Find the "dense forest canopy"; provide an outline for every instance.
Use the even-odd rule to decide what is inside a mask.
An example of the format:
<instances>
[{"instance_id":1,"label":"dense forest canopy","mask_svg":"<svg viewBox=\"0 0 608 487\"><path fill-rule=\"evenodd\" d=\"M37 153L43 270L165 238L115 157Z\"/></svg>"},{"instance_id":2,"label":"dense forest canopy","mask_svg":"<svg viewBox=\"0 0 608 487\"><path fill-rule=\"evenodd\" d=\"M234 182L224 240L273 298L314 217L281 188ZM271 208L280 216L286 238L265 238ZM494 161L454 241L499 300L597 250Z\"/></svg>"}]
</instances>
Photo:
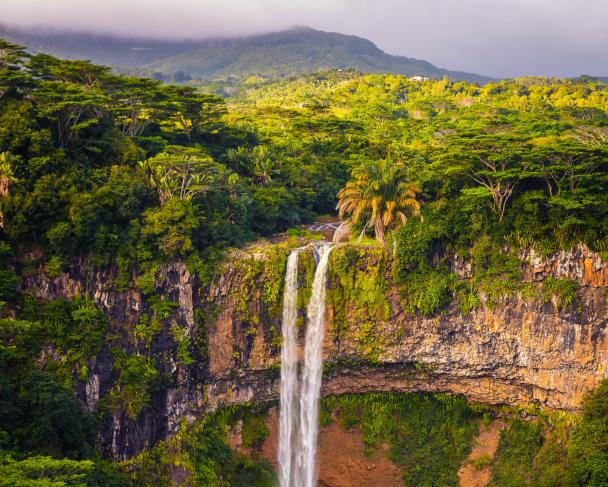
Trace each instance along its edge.
<instances>
[{"instance_id":1,"label":"dense forest canopy","mask_svg":"<svg viewBox=\"0 0 608 487\"><path fill-rule=\"evenodd\" d=\"M2 48L2 113L0 139L5 185L2 228L12 243L35 243L44 247L48 256L63 259L86 254L100 263L118 258L133 265L156 259L202 255L209 247L239 244L257 234L272 233L311 219L315 214L331 212L336 207L336 196L353 170L366 161L386 161L406 167L422 190L423 211L441 218L450 227L450 243L466 245L486 229L502 237L533 245L546 252L583 240L594 249L605 250L606 164L608 95L605 84L583 79L576 82L533 78L493 83L483 87L446 80L419 82L395 75L362 75L352 72L334 72L274 84L252 91L228 107L220 98L198 93L194 88L166 85L151 80L122 77L86 62L58 60L46 55L30 56L21 48L5 43Z\"/></svg>"},{"instance_id":2,"label":"dense forest canopy","mask_svg":"<svg viewBox=\"0 0 608 487\"><path fill-rule=\"evenodd\" d=\"M94 457L94 419L77 404L70 389L74 376L87 376L86 359L103 342L107 318L86 298L41 306L17 292L19 279L39 263L51 277L79 258L91 266L116 268L115 289L129 288L134 276L144 293L160 265L180 258L204 283L210 279L225 249L308 222L320 214L334 214L341 189L374 187L389 204L382 209L381 242L393 246L398 279L408 290L404 296L410 311L432 314L458 293L464 311L479 304L477 293L501 293L516 280L513 261L503 248L531 247L542 256L583 242L595 250L608 253L608 85L589 78L571 80L532 78L498 81L482 86L449 80L419 81L396 75L365 75L350 70L319 73L248 89L228 102L190 87L113 74L109 69L81 61L64 61L44 54L30 55L21 47L0 40L0 299L6 312L0 322L0 447L4 454L0 470L19 484L22 475L42 476L49 471L66 484L120 485L121 476ZM147 402L139 384L161 381L149 356L119 356L121 393L135 395L127 404L119 393L108 401L135 416ZM579 462L581 485L604 467L606 452L585 445L583 425L570 453ZM459 286L441 258L453 251L473 257L475 275L470 288ZM368 200L376 195L361 190L357 195L363 217L353 222L357 230L380 231ZM45 342L65 352L65 361L39 371L35 358ZM604 427L606 413L590 399L584 417ZM155 320L138 325L139 338L150 341L154 333ZM171 304L152 299L155 318L170 312ZM28 464L30 455L45 455Z\"/></svg>"},{"instance_id":3,"label":"dense forest canopy","mask_svg":"<svg viewBox=\"0 0 608 487\"><path fill-rule=\"evenodd\" d=\"M495 234L530 244L545 252L566 247L580 240L597 249L604 250L606 197L607 86L592 79L572 81L540 78L529 78L491 83L482 87L448 80L419 82L392 75L363 75L347 72L337 72L272 85L249 92L240 108L262 118L266 131L274 127L267 122L272 113L289 116L294 127L306 127L318 134L340 133L347 138L349 147L357 149L347 154L349 167L354 168L365 160L390 160L408 167L416 181L422 185L426 212L443 212L445 221L455 223L451 243L465 245L487 228Z\"/></svg>"}]
</instances>

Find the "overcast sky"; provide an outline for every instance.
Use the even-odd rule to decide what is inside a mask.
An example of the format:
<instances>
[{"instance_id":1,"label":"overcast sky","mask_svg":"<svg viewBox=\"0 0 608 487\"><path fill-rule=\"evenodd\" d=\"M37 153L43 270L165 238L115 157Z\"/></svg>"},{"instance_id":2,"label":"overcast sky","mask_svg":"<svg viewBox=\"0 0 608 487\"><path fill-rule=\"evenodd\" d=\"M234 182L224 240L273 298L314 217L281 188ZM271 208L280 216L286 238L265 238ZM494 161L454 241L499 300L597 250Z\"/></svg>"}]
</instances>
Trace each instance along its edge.
<instances>
[{"instance_id":1,"label":"overcast sky","mask_svg":"<svg viewBox=\"0 0 608 487\"><path fill-rule=\"evenodd\" d=\"M27 26L45 25L60 28L152 37L199 38L248 34L280 29L298 24L321 29L366 37L388 52L427 60L441 67L501 77L534 74L568 76L581 74L608 75L608 0L0 0L0 21Z\"/></svg>"}]
</instances>

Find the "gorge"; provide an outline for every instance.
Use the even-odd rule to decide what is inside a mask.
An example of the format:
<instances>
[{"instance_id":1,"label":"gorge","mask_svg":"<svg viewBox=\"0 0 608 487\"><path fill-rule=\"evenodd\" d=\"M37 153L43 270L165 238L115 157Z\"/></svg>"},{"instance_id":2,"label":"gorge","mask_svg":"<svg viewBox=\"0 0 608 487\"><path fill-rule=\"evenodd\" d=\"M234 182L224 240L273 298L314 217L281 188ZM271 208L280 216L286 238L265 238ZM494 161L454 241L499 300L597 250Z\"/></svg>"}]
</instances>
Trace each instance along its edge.
<instances>
[{"instance_id":1,"label":"gorge","mask_svg":"<svg viewBox=\"0 0 608 487\"><path fill-rule=\"evenodd\" d=\"M216 80L202 86L181 71L170 76L181 84L119 73L86 61L64 60L0 39L0 486L133 487L163 486L254 487L299 486L348 487L604 487L608 482L608 348L606 343L608 266L608 85L596 77L563 79L532 76L477 84L446 77L435 80L423 70L408 75L360 73L345 66L275 80L259 75ZM235 51L275 71L274 40L313 37L321 42L290 44L298 60L337 52L324 41L337 38L365 56L361 39L299 29L256 38L272 49L254 50L246 38ZM227 74L234 62L213 67Z\"/></svg>"},{"instance_id":2,"label":"gorge","mask_svg":"<svg viewBox=\"0 0 608 487\"><path fill-rule=\"evenodd\" d=\"M543 280L551 276L574 278L580 285L574 304L562 309L554 299L547 301L539 295L517 293L500 300L496 305L484 305L464 316L455 305L435 316L427 317L405 314L390 280L389 257L381 248L339 243L328 260L327 330L324 342L325 367L322 394L423 391L460 394L475 402L499 405L536 405L543 409L577 411L585 392L601 383L608 361L606 349L606 285L608 281L608 267L599 255L581 246L542 259L531 252L523 252L522 276L532 289L540 290ZM279 244L236 251L211 285L204 286L179 262L161 268L154 286L178 305L152 344L152 353L162 351L168 358L166 372L174 378L169 386L152 394L150 403L134 418L123 411L109 417L101 428L98 439L104 454L116 460L127 460L148 445L175 436L183 421L192 422L202 413L233 404L261 403L278 399L280 347L276 339L280 329L281 294L288 249ZM113 327L122 348L129 350L136 346L125 332L125 323L136 323L150 305L140 291L111 291L112 274L75 265L56 278L47 277L42 270L23 280L26 291L43 299L69 298L86 292L121 327ZM90 377L78 392L85 403L92 409L116 382L111 350L104 348L90 362ZM314 271L313 252L309 247L299 253L297 309L301 317L309 295ZM204 334L204 348L191 364L178 363L171 327L178 327L197 344ZM456 256L451 260L454 271L466 279L469 265ZM377 301L361 301L360 291L364 290L367 296L387 296ZM298 327L297 343L302 343L302 328ZM52 357L53 349L48 349L41 360Z\"/></svg>"}]
</instances>

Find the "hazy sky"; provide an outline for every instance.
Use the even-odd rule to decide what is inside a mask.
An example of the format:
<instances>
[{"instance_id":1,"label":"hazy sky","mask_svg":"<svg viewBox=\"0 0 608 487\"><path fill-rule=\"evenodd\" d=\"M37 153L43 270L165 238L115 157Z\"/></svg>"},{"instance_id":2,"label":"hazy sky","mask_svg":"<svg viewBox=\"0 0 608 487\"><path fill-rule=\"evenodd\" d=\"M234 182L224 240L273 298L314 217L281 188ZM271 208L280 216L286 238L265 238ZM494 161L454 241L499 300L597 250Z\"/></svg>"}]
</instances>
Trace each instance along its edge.
<instances>
[{"instance_id":1,"label":"hazy sky","mask_svg":"<svg viewBox=\"0 0 608 487\"><path fill-rule=\"evenodd\" d=\"M427 60L441 67L475 72L493 76L508 76L535 74L566 76L582 74L608 75L608 0L0 0L0 21L27 26L39 25L141 36L201 38L255 33L276 30L297 24L369 38L387 52Z\"/></svg>"}]
</instances>

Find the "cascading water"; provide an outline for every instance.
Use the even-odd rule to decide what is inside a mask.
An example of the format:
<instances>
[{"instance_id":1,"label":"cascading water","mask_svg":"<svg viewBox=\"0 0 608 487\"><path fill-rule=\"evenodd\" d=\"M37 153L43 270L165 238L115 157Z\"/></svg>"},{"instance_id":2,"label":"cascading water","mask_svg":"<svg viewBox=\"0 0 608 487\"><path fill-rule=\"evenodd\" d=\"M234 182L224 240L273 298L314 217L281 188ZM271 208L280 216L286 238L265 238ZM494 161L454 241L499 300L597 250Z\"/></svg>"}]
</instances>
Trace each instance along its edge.
<instances>
[{"instance_id":1,"label":"cascading water","mask_svg":"<svg viewBox=\"0 0 608 487\"><path fill-rule=\"evenodd\" d=\"M316 479L316 467L315 463L318 426L318 405L322 376L322 349L324 334L325 301L328 259L333 246L324 244L318 248L318 260L313 281L311 298L307 311L307 326L305 346L304 368L300 382L298 381L297 340L296 322L297 314L297 276L298 250L293 251L288 257L284 292L282 334L283 340L281 356L280 421L278 457L279 463L279 479L281 487L314 487Z\"/></svg>"},{"instance_id":2,"label":"cascading water","mask_svg":"<svg viewBox=\"0 0 608 487\"><path fill-rule=\"evenodd\" d=\"M280 401L279 440L278 456L279 466L279 479L281 487L289 487L292 483L292 466L294 459L292 446L296 440L297 408L297 345L296 341L297 335L296 325L297 311L297 270L299 249L291 252L287 260L283 304L281 367Z\"/></svg>"},{"instance_id":3,"label":"cascading water","mask_svg":"<svg viewBox=\"0 0 608 487\"><path fill-rule=\"evenodd\" d=\"M319 260L315 272L312 289L311 299L307 309L307 325L305 349L305 360L300 397L300 433L297 457L298 476L296 480L298 487L316 487L316 455L318 424L318 404L321 386L323 361L322 350L324 335L324 323L326 304L327 270L329 255L334 246L324 245L319 250Z\"/></svg>"}]
</instances>

